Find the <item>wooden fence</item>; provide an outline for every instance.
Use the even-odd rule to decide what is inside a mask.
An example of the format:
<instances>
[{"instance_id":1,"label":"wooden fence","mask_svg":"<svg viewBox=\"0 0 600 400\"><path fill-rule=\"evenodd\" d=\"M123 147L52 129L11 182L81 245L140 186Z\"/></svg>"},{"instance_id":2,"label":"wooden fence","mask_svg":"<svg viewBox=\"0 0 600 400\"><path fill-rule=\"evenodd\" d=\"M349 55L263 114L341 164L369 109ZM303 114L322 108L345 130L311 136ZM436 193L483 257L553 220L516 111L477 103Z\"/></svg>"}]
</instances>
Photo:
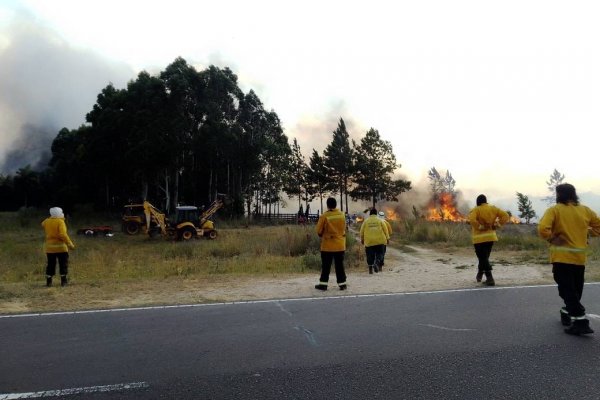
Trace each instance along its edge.
<instances>
[{"instance_id":1,"label":"wooden fence","mask_svg":"<svg viewBox=\"0 0 600 400\"><path fill-rule=\"evenodd\" d=\"M297 224L312 223L317 223L320 214L302 214L294 213L284 214L280 213L278 214L254 214L251 218L255 221L261 221L277 223L277 222Z\"/></svg>"}]
</instances>

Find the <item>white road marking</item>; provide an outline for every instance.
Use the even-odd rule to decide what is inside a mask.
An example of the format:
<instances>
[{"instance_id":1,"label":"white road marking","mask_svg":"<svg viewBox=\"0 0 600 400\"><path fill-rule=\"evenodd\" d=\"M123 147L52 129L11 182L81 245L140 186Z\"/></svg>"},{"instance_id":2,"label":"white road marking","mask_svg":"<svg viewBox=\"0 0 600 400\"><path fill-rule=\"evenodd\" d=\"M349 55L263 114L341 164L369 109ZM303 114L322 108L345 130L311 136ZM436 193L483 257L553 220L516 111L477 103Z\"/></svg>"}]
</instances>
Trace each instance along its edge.
<instances>
[{"instance_id":1,"label":"white road marking","mask_svg":"<svg viewBox=\"0 0 600 400\"><path fill-rule=\"evenodd\" d=\"M276 303L277 305L281 310L283 312L290 316L293 316L293 314L284 307L278 300Z\"/></svg>"},{"instance_id":2,"label":"white road marking","mask_svg":"<svg viewBox=\"0 0 600 400\"><path fill-rule=\"evenodd\" d=\"M107 309L55 312L0 315L0 319L7 318L41 317L63 315L88 314L100 313L121 312L152 310L221 306L226 305L249 304L288 302L339 299L396 296L406 296L451 293L478 291L507 290L514 289L542 288L549 287L556 287L556 284L548 284L546 285L508 286L502 286L475 288L454 289L431 291L403 292L367 294L325 296L297 298L256 300L208 303L180 305L158 306ZM584 285L600 285L600 281L599 282L587 283Z\"/></svg>"},{"instance_id":3,"label":"white road marking","mask_svg":"<svg viewBox=\"0 0 600 400\"><path fill-rule=\"evenodd\" d=\"M464 328L451 328L440 326L429 324L419 324L419 325L433 328L438 329L452 331L473 331L476 329Z\"/></svg>"},{"instance_id":4,"label":"white road marking","mask_svg":"<svg viewBox=\"0 0 600 400\"><path fill-rule=\"evenodd\" d=\"M600 315L592 314L587 313L586 315L589 317L593 318L594 319L600 319Z\"/></svg>"},{"instance_id":5,"label":"white road marking","mask_svg":"<svg viewBox=\"0 0 600 400\"><path fill-rule=\"evenodd\" d=\"M109 385L85 387L43 391L38 392L18 393L0 394L0 400L27 399L50 397L58 397L79 394L86 394L116 391L123 390L142 389L150 387L146 382L134 382L132 383L117 384Z\"/></svg>"}]
</instances>

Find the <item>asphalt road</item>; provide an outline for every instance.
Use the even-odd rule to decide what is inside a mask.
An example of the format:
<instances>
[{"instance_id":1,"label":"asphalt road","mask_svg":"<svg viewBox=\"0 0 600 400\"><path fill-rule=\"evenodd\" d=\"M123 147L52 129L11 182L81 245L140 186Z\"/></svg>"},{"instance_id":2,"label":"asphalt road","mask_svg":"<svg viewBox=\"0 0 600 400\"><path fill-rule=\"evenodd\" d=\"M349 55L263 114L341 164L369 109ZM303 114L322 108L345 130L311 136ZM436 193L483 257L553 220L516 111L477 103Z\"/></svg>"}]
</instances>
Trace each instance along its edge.
<instances>
[{"instance_id":1,"label":"asphalt road","mask_svg":"<svg viewBox=\"0 0 600 400\"><path fill-rule=\"evenodd\" d=\"M349 296L321 298L82 313L47 314L15 317L0 316L0 399L52 397L80 399L535 399L600 399L600 341L595 336L575 337L565 334L559 320L560 301L555 286L516 288L485 288L473 290L367 296ZM600 285L585 286L583 301L600 336Z\"/></svg>"}]
</instances>

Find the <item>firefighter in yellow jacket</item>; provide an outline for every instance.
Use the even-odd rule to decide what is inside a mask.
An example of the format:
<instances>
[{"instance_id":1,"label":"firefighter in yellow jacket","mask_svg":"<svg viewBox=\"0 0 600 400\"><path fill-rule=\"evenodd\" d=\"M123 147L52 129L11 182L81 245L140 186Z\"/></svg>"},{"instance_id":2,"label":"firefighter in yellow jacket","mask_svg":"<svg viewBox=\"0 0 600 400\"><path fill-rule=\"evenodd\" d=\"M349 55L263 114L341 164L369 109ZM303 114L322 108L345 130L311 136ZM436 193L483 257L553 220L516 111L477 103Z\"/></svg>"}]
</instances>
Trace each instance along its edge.
<instances>
[{"instance_id":1,"label":"firefighter in yellow jacket","mask_svg":"<svg viewBox=\"0 0 600 400\"><path fill-rule=\"evenodd\" d=\"M389 241L390 236L385 222L377 217L377 210L374 208L370 210L370 216L366 219L363 222L360 229L360 236L361 242L365 247L366 256L369 272L370 274L379 272L383 257L385 247Z\"/></svg>"},{"instance_id":2,"label":"firefighter in yellow jacket","mask_svg":"<svg viewBox=\"0 0 600 400\"><path fill-rule=\"evenodd\" d=\"M593 333L585 313L585 308L580 302L582 297L588 240L588 234L594 236L600 236L600 220L595 212L586 206L580 204L575 188L572 184L565 183L556 186L556 204L548 209L544 214L538 225L538 234L550 243L550 260L553 266L553 277L558 286L559 296L563 299L565 306L561 310L561 321L565 327L565 332L576 335Z\"/></svg>"},{"instance_id":3,"label":"firefighter in yellow jacket","mask_svg":"<svg viewBox=\"0 0 600 400\"><path fill-rule=\"evenodd\" d=\"M337 209L337 202L335 198L329 197L326 202L328 210L320 216L317 224L316 231L321 240L320 246L322 266L320 280L315 288L319 290L327 290L330 271L332 263L334 263L337 283L340 290L347 290L346 276L344 266L344 256L346 248L346 219L344 213Z\"/></svg>"},{"instance_id":4,"label":"firefighter in yellow jacket","mask_svg":"<svg viewBox=\"0 0 600 400\"><path fill-rule=\"evenodd\" d=\"M56 264L58 260L61 282L61 286L66 286L67 284L69 249L74 249L75 247L67 232L63 211L60 207L54 207L49 210L50 216L42 222L42 226L45 232L45 252L47 257L46 278L46 284L48 287L52 286L52 279L56 272Z\"/></svg>"},{"instance_id":5,"label":"firefighter in yellow jacket","mask_svg":"<svg viewBox=\"0 0 600 400\"><path fill-rule=\"evenodd\" d=\"M383 211L379 211L378 214L379 217L386 225L389 237L391 237L392 232L392 228L391 224L387 221L385 217L385 213ZM383 271L384 261L386 253L387 247L387 243L383 248L383 252L380 263L379 268L380 271Z\"/></svg>"},{"instance_id":6,"label":"firefighter in yellow jacket","mask_svg":"<svg viewBox=\"0 0 600 400\"><path fill-rule=\"evenodd\" d=\"M492 267L489 260L494 242L499 241L495 230L509 221L509 214L495 206L488 204L486 196L481 193L476 200L477 206L470 211L468 222L470 223L472 230L472 241L478 261L478 272L476 276L476 281L481 283L484 273L486 277L485 285L492 286L496 285L492 273Z\"/></svg>"}]
</instances>

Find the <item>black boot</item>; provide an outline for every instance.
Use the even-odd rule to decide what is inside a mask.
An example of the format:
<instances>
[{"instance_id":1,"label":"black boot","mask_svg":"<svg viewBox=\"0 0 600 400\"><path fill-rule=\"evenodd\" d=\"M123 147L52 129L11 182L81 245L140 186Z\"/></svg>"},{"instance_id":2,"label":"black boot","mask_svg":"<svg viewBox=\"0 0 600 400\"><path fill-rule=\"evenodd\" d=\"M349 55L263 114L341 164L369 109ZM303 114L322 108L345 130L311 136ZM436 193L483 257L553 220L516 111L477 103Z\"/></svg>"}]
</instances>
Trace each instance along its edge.
<instances>
[{"instance_id":1,"label":"black boot","mask_svg":"<svg viewBox=\"0 0 600 400\"><path fill-rule=\"evenodd\" d=\"M486 280L485 283L488 286L495 286L495 282L491 271L485 271Z\"/></svg>"},{"instance_id":2,"label":"black boot","mask_svg":"<svg viewBox=\"0 0 600 400\"><path fill-rule=\"evenodd\" d=\"M46 285L47 287L51 287L52 285L52 276L46 276Z\"/></svg>"},{"instance_id":3,"label":"black boot","mask_svg":"<svg viewBox=\"0 0 600 400\"><path fill-rule=\"evenodd\" d=\"M561 322L563 326L570 326L571 324L571 319L565 307L562 307L560 311Z\"/></svg>"},{"instance_id":4,"label":"black boot","mask_svg":"<svg viewBox=\"0 0 600 400\"><path fill-rule=\"evenodd\" d=\"M327 285L321 284L317 284L316 286L315 284L315 289L321 290L322 291L326 291L328 287Z\"/></svg>"},{"instance_id":5,"label":"black boot","mask_svg":"<svg viewBox=\"0 0 600 400\"><path fill-rule=\"evenodd\" d=\"M61 285L62 287L67 286L68 282L67 277L66 275L61 275Z\"/></svg>"},{"instance_id":6,"label":"black boot","mask_svg":"<svg viewBox=\"0 0 600 400\"><path fill-rule=\"evenodd\" d=\"M577 319L573 320L570 327L564 329L565 333L576 335L581 335L594 333L594 331L590 328L589 324L589 320L585 319Z\"/></svg>"},{"instance_id":7,"label":"black boot","mask_svg":"<svg viewBox=\"0 0 600 400\"><path fill-rule=\"evenodd\" d=\"M483 271L481 270L480 269L476 275L476 282L481 282L482 280L483 275Z\"/></svg>"}]
</instances>

